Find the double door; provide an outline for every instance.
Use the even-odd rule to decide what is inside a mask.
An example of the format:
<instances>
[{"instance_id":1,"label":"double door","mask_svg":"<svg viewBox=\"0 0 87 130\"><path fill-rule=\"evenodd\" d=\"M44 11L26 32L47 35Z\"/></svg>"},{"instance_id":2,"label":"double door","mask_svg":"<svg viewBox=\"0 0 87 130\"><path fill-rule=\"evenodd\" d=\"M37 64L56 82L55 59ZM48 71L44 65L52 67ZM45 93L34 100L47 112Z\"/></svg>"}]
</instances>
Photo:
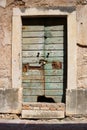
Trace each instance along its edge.
<instances>
[{"instance_id":1,"label":"double door","mask_svg":"<svg viewBox=\"0 0 87 130\"><path fill-rule=\"evenodd\" d=\"M65 19L61 18L60 19L56 18L32 18L28 19L24 19L24 22L22 28L22 76L23 96L23 101L26 102L37 102L41 97L41 101L44 101L43 97L48 100L49 103L50 101L49 99L53 99L51 101L56 102L62 102L63 98L64 98L65 88L65 72L65 67L66 61L65 63L66 55L65 50L66 42L65 44L66 38L66 23Z\"/></svg>"}]
</instances>

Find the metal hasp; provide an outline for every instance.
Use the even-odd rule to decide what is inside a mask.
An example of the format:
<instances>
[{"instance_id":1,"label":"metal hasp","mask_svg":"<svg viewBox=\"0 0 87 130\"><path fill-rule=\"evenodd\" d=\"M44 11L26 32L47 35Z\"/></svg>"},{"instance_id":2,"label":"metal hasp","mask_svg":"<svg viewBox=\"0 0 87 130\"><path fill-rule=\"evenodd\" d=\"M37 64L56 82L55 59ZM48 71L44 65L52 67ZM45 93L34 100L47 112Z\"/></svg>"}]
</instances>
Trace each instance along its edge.
<instances>
[{"instance_id":1,"label":"metal hasp","mask_svg":"<svg viewBox=\"0 0 87 130\"><path fill-rule=\"evenodd\" d=\"M40 59L39 62L40 65L42 66L46 64L47 62L48 61L44 59Z\"/></svg>"}]
</instances>

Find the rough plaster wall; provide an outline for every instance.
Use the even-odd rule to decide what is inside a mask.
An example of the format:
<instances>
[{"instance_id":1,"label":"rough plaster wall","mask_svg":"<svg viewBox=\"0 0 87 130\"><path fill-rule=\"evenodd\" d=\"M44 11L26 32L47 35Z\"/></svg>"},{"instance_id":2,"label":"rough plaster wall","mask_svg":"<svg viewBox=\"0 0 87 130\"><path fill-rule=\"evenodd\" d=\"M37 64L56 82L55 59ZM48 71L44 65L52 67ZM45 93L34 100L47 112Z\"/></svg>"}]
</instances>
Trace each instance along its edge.
<instances>
[{"instance_id":1,"label":"rough plaster wall","mask_svg":"<svg viewBox=\"0 0 87 130\"><path fill-rule=\"evenodd\" d=\"M12 8L14 7L25 6L18 2L17 4L17 0L15 2L12 0L7 0L7 7L5 8L0 7L0 88L4 87L5 88L11 87L11 41L11 28L12 12ZM78 4L77 7L77 43L82 44L77 47L78 58L77 56L77 62L78 68L77 66L78 71L77 75L78 83L78 87L87 87L87 47L86 49L87 41L87 23L87 5L84 5L84 3L81 3L81 0L78 0L77 3ZM56 7L61 6L72 5L70 6L76 5L76 0L21 0L26 3L25 4L26 7Z\"/></svg>"},{"instance_id":2,"label":"rough plaster wall","mask_svg":"<svg viewBox=\"0 0 87 130\"><path fill-rule=\"evenodd\" d=\"M8 6L8 8L0 8L0 88L6 88L11 87L11 18L12 12L11 14L11 10Z\"/></svg>"},{"instance_id":3,"label":"rough plaster wall","mask_svg":"<svg viewBox=\"0 0 87 130\"><path fill-rule=\"evenodd\" d=\"M77 66L78 71L77 75L78 83L78 87L83 88L87 88L87 5L85 5L81 4L77 6L77 37L78 49L77 56L78 54L77 64L78 68Z\"/></svg>"},{"instance_id":4,"label":"rough plaster wall","mask_svg":"<svg viewBox=\"0 0 87 130\"><path fill-rule=\"evenodd\" d=\"M58 7L60 4L60 6L65 5L63 6L68 5L75 5L76 1L75 3L75 0L22 0L26 2L26 4L25 5L29 7L42 7L40 6L45 7Z\"/></svg>"},{"instance_id":5,"label":"rough plaster wall","mask_svg":"<svg viewBox=\"0 0 87 130\"><path fill-rule=\"evenodd\" d=\"M77 72L78 83L78 87L81 88L87 88L87 48L79 46L78 49L78 55L77 64L78 68L77 66L78 72L77 70L78 74Z\"/></svg>"},{"instance_id":6,"label":"rough plaster wall","mask_svg":"<svg viewBox=\"0 0 87 130\"><path fill-rule=\"evenodd\" d=\"M9 88L13 87L11 85L11 46L12 46L11 44L12 40L11 42L12 34L11 36L12 32L11 33L12 29L12 8L15 7L24 6L24 3L26 7L55 7L61 5L67 5L74 4L76 3L72 1L74 0L60 0L62 1L58 0L23 0L19 1L15 0L2 0L2 2L0 4L0 88ZM6 8L5 6L6 4Z\"/></svg>"}]
</instances>

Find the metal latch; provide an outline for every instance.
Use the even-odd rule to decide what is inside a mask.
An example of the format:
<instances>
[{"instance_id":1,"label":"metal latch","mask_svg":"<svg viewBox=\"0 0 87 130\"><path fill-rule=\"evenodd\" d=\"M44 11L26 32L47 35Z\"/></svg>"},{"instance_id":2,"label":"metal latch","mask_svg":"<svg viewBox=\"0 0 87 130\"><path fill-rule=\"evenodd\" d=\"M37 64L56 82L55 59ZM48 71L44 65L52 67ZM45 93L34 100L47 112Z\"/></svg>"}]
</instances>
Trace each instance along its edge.
<instances>
[{"instance_id":1,"label":"metal latch","mask_svg":"<svg viewBox=\"0 0 87 130\"><path fill-rule=\"evenodd\" d=\"M44 59L40 59L39 62L40 65L41 63L41 66L45 65L47 62L48 61Z\"/></svg>"}]
</instances>

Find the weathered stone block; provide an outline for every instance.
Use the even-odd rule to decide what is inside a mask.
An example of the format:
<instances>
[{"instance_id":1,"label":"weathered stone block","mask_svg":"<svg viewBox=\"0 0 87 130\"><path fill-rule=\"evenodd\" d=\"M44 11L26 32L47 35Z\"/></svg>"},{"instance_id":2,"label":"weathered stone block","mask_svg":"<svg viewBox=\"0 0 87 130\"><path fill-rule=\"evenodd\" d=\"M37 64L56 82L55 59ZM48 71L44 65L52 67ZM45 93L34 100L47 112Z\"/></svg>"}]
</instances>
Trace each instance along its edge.
<instances>
[{"instance_id":1,"label":"weathered stone block","mask_svg":"<svg viewBox=\"0 0 87 130\"><path fill-rule=\"evenodd\" d=\"M76 110L76 114L85 114L83 115L87 114L87 89L78 89L77 92L77 99Z\"/></svg>"},{"instance_id":2,"label":"weathered stone block","mask_svg":"<svg viewBox=\"0 0 87 130\"><path fill-rule=\"evenodd\" d=\"M10 88L12 89L0 89L0 113L20 113L21 109L21 101L19 101L19 90L15 88L16 89Z\"/></svg>"},{"instance_id":3,"label":"weathered stone block","mask_svg":"<svg viewBox=\"0 0 87 130\"><path fill-rule=\"evenodd\" d=\"M35 118L33 119L37 118L35 119L41 118L39 119L44 119L49 118L47 119L52 118L64 118L65 114L64 116L64 111L54 111L48 110L50 111L44 110L45 111L41 110L22 110L22 118Z\"/></svg>"},{"instance_id":4,"label":"weathered stone block","mask_svg":"<svg viewBox=\"0 0 87 130\"><path fill-rule=\"evenodd\" d=\"M67 90L66 93L66 115L71 114L77 113L76 112L76 107L77 97L76 93L77 95L76 90L72 89L74 90Z\"/></svg>"},{"instance_id":5,"label":"weathered stone block","mask_svg":"<svg viewBox=\"0 0 87 130\"><path fill-rule=\"evenodd\" d=\"M42 118L49 118L47 119L54 118L64 118L65 114L65 104L61 103L43 103L39 102L35 103L29 103L25 102L27 103L23 103L22 108L22 118L32 118L37 119L35 118L39 119L38 118L44 119Z\"/></svg>"},{"instance_id":6,"label":"weathered stone block","mask_svg":"<svg viewBox=\"0 0 87 130\"><path fill-rule=\"evenodd\" d=\"M75 90L67 90L66 97L66 115L72 115L79 114L82 115L80 114L84 115L87 114L87 89L77 89Z\"/></svg>"}]
</instances>

